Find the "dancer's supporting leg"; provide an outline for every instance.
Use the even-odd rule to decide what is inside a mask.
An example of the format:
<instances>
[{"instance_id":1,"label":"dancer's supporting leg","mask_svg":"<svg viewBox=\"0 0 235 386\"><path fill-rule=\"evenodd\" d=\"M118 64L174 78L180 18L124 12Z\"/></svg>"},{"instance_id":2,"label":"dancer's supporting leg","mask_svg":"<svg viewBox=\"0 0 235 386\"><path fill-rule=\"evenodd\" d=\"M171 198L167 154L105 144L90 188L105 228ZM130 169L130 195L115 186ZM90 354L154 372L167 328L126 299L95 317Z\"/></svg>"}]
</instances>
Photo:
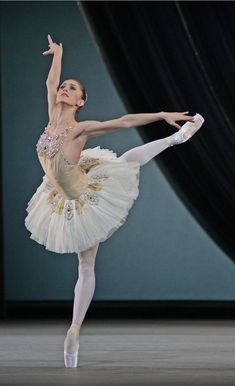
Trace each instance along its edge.
<instances>
[{"instance_id":1,"label":"dancer's supporting leg","mask_svg":"<svg viewBox=\"0 0 235 386\"><path fill-rule=\"evenodd\" d=\"M146 144L135 147L122 154L118 159L124 159L128 161L136 161L140 163L140 165L144 165L154 157L170 146L182 143L186 141L203 125L204 119L201 115L197 113L194 117L194 122L187 122L183 125L179 131L167 137L146 143Z\"/></svg>"},{"instance_id":2,"label":"dancer's supporting leg","mask_svg":"<svg viewBox=\"0 0 235 386\"><path fill-rule=\"evenodd\" d=\"M95 261L98 249L99 243L86 250L79 253L78 256L79 263L78 272L78 280L75 286L74 290L75 298L74 296L73 315L72 322L64 342L64 358L66 367L77 367L77 357L79 346L79 338L80 328L85 317L85 315L92 299L95 289Z\"/></svg>"}]
</instances>

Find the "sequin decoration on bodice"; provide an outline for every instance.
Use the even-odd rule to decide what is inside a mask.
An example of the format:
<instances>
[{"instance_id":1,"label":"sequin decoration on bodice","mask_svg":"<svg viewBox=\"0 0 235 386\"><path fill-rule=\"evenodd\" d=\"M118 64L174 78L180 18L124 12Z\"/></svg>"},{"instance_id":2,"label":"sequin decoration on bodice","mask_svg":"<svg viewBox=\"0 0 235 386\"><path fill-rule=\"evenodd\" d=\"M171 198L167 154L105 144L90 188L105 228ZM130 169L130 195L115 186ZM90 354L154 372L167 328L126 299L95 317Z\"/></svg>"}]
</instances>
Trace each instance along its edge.
<instances>
[{"instance_id":1,"label":"sequin decoration on bodice","mask_svg":"<svg viewBox=\"0 0 235 386\"><path fill-rule=\"evenodd\" d=\"M46 127L43 133L40 137L38 142L37 143L36 148L39 155L41 156L45 155L46 157L50 158L54 157L56 153L60 150L64 140L72 126L67 127L61 133L56 135L57 136L50 136L48 129L48 127Z\"/></svg>"}]
</instances>

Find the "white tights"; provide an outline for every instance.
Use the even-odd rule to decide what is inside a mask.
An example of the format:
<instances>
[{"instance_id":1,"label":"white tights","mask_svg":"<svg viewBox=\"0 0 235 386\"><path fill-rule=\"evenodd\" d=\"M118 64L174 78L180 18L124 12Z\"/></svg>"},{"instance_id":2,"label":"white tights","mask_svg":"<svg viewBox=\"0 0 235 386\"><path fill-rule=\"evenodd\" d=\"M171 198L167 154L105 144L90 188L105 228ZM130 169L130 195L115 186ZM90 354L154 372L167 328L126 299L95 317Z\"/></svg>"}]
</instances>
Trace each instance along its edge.
<instances>
[{"instance_id":1,"label":"white tights","mask_svg":"<svg viewBox=\"0 0 235 386\"><path fill-rule=\"evenodd\" d=\"M159 139L133 148L122 154L119 158L120 159L124 159L128 161L138 161L140 164L142 166L148 162L154 157L160 153L164 150L169 147L169 145L165 139L169 137L164 137L166 138Z\"/></svg>"},{"instance_id":2,"label":"white tights","mask_svg":"<svg viewBox=\"0 0 235 386\"><path fill-rule=\"evenodd\" d=\"M79 263L78 268L78 279L75 286L74 292L73 316L71 325L67 333L64 343L64 349L67 353L72 354L78 351L79 345L79 340L80 328L85 317L85 315L92 299L95 289L95 261L98 249L99 243L98 243L86 250L79 253L78 256Z\"/></svg>"},{"instance_id":3,"label":"white tights","mask_svg":"<svg viewBox=\"0 0 235 386\"><path fill-rule=\"evenodd\" d=\"M75 296L74 298L73 313L72 324L79 324L81 325L84 319L87 310L89 306L93 296L95 289L95 261L98 249L99 243L86 250L81 252L78 255L79 264L78 269L78 280L75 286L74 291Z\"/></svg>"}]
</instances>

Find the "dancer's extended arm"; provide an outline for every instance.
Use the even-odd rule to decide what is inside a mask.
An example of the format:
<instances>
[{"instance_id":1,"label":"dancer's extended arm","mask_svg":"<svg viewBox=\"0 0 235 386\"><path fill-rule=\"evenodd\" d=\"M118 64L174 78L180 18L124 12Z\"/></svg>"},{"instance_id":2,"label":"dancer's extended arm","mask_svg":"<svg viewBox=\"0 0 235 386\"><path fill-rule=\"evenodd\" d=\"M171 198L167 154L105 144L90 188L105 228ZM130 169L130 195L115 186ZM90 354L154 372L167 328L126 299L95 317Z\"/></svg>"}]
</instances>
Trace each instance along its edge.
<instances>
[{"instance_id":1,"label":"dancer's extended arm","mask_svg":"<svg viewBox=\"0 0 235 386\"><path fill-rule=\"evenodd\" d=\"M150 123L156 121L164 119L167 123L179 129L182 127L174 121L193 121L193 116L185 115L189 111L185 112L169 112L147 113L127 114L120 117L116 119L104 121L92 121L88 120L79 123L78 134L83 126L83 134L87 135L89 138L109 133L118 130L122 128L128 128L142 126Z\"/></svg>"},{"instance_id":2,"label":"dancer's extended arm","mask_svg":"<svg viewBox=\"0 0 235 386\"><path fill-rule=\"evenodd\" d=\"M189 112L188 111L184 112L168 112L160 111L162 112L152 113L144 113L128 114L123 116L124 121L125 119L128 127L135 127L144 125L160 120L164 120L171 125L175 126L176 128L180 128L180 126L175 123L175 121L184 120L191 120L193 117L189 115L184 115Z\"/></svg>"},{"instance_id":3,"label":"dancer's extended arm","mask_svg":"<svg viewBox=\"0 0 235 386\"><path fill-rule=\"evenodd\" d=\"M127 123L127 127L135 127L148 124L159 120L163 120L164 118L164 112L159 112L155 113L143 113L127 114L123 116L123 119L125 119Z\"/></svg>"}]
</instances>

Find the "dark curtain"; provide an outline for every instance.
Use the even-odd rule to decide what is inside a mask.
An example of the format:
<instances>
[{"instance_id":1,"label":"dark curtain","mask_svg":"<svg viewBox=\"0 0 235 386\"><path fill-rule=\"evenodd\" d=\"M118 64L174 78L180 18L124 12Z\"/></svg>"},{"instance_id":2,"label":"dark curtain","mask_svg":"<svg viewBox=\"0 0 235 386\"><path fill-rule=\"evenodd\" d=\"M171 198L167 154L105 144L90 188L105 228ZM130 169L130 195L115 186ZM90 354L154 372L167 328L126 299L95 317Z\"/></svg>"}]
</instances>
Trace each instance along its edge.
<instances>
[{"instance_id":1,"label":"dark curtain","mask_svg":"<svg viewBox=\"0 0 235 386\"><path fill-rule=\"evenodd\" d=\"M83 1L77 2L92 34L129 113L169 111L189 111L193 116L197 111L206 119L200 131L188 141L183 144L169 148L155 158L157 163L174 189L190 211L213 239L234 261L235 259L235 119L234 100L235 80L235 3L227 2L127 1ZM168 136L177 130L163 120L137 128L145 142ZM181 125L185 122L177 122Z\"/></svg>"},{"instance_id":2,"label":"dark curtain","mask_svg":"<svg viewBox=\"0 0 235 386\"><path fill-rule=\"evenodd\" d=\"M0 318L2 319L6 317L5 291L4 284L5 284L4 271L4 250L3 223L3 216L4 212L3 203L3 193L1 188L1 194L2 200L1 198L0 215L0 247L0 280ZM1 129L0 127L1 135L0 143L1 145L1 161L2 159L2 109L0 109ZM1 33L2 19L2 11L1 13L2 8L2 4L0 2L0 31ZM2 74L2 62L0 59L0 74L1 76ZM2 91L2 77L0 76L0 88ZM1 91L0 98L0 106L2 106L2 93ZM2 182L2 167L0 170L0 176ZM1 186L2 188L2 183Z\"/></svg>"}]
</instances>

